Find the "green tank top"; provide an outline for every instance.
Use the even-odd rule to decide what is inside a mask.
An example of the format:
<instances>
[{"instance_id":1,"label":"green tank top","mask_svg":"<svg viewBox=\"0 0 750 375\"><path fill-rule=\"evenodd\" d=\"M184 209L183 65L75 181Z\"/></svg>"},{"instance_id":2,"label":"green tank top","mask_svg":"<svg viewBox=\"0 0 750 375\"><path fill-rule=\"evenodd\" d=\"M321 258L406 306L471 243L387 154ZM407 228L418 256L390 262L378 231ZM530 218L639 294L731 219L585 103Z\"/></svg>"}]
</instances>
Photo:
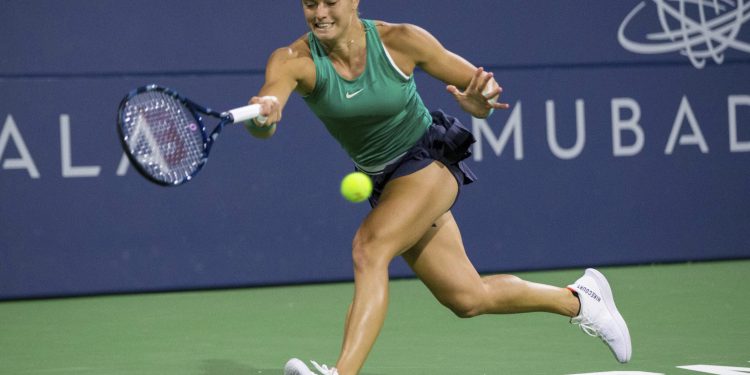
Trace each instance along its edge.
<instances>
[{"instance_id":1,"label":"green tank top","mask_svg":"<svg viewBox=\"0 0 750 375\"><path fill-rule=\"evenodd\" d=\"M315 114L324 124L329 132L341 145L356 164L367 171L373 172L404 153L416 143L432 123L431 116L417 92L413 76L407 77L396 66L382 44L379 34L373 21L369 20L362 20L366 33L367 56L365 70L360 76L353 80L344 79L336 71L324 48L312 32L308 33L309 44L316 71L316 80L314 90L303 99Z\"/></svg>"}]
</instances>

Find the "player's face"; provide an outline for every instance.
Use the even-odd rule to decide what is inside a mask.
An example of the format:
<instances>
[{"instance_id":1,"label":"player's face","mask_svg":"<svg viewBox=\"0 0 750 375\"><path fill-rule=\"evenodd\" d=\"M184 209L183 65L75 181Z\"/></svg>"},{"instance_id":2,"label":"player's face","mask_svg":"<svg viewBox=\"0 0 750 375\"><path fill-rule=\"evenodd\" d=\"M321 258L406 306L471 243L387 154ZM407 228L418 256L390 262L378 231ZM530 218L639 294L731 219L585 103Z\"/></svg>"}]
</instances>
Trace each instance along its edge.
<instances>
[{"instance_id":1,"label":"player's face","mask_svg":"<svg viewBox=\"0 0 750 375\"><path fill-rule=\"evenodd\" d=\"M311 30L319 39L328 41L337 39L343 35L350 25L357 12L358 1L354 0L302 0L303 7L305 18Z\"/></svg>"}]
</instances>

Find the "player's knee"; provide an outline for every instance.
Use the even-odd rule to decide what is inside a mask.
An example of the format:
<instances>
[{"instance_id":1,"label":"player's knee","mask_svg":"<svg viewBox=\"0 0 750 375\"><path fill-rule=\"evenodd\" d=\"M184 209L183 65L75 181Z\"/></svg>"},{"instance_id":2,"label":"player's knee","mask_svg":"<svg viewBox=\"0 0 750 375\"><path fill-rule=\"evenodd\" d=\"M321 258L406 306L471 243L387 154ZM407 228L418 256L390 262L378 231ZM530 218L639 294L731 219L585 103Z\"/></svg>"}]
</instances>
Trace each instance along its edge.
<instances>
[{"instance_id":1,"label":"player's knee","mask_svg":"<svg viewBox=\"0 0 750 375\"><path fill-rule=\"evenodd\" d=\"M360 272L370 270L376 267L387 266L390 260L386 255L388 252L384 247L384 241L379 240L376 234L360 229L355 235L352 244L352 256L355 272Z\"/></svg>"},{"instance_id":2,"label":"player's knee","mask_svg":"<svg viewBox=\"0 0 750 375\"><path fill-rule=\"evenodd\" d=\"M468 294L458 296L454 296L447 299L441 300L441 303L454 313L458 318L471 318L482 314L482 306L481 299L476 296Z\"/></svg>"}]
</instances>

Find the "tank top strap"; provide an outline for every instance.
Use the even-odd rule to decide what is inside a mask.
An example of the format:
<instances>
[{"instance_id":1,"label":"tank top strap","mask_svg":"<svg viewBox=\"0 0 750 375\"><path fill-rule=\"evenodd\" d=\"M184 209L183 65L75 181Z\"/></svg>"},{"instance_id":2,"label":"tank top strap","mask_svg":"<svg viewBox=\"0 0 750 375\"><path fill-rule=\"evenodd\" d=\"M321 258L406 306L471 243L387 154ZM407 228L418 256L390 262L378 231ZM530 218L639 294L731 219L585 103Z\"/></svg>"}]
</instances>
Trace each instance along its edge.
<instances>
[{"instance_id":1,"label":"tank top strap","mask_svg":"<svg viewBox=\"0 0 750 375\"><path fill-rule=\"evenodd\" d=\"M334 68L327 57L327 53L322 45L312 32L308 32L308 42L316 73L315 85L312 91L305 97L313 97L318 95L320 91L327 83L331 78L332 74L336 74L332 71Z\"/></svg>"}]
</instances>

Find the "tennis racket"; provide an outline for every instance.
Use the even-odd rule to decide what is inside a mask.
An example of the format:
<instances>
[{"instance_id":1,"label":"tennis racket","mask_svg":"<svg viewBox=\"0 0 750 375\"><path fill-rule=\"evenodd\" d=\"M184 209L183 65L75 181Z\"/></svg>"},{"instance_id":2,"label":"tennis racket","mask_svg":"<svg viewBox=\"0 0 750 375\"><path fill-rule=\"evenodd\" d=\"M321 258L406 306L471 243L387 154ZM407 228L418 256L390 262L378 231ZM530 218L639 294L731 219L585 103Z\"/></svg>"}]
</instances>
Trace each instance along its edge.
<instances>
[{"instance_id":1,"label":"tennis racket","mask_svg":"<svg viewBox=\"0 0 750 375\"><path fill-rule=\"evenodd\" d=\"M260 105L255 104L237 108L221 113L193 102L173 90L153 84L132 90L120 103L118 113L117 128L122 147L135 169L148 180L163 186L177 186L190 181L206 164L210 150L225 125L246 121L260 116ZM218 125L208 134L201 115L206 115L219 119Z\"/></svg>"}]
</instances>

